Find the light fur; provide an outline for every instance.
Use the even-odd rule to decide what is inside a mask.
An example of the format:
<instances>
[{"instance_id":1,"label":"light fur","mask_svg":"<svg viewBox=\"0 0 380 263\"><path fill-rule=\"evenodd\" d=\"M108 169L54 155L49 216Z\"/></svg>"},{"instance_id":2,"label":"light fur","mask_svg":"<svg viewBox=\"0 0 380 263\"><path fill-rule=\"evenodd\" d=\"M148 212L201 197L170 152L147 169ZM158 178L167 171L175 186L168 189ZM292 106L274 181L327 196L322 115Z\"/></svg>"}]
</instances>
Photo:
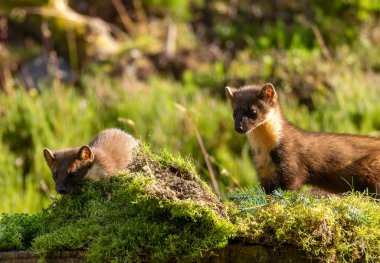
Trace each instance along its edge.
<instances>
[{"instance_id":1,"label":"light fur","mask_svg":"<svg viewBox=\"0 0 380 263\"><path fill-rule=\"evenodd\" d=\"M275 172L276 168L270 156L270 151L277 146L281 139L282 132L281 127L281 118L275 110L276 109L271 109L267 116L266 120L262 124L246 133L247 136L252 149L254 153L254 163L257 168L259 172L259 176L268 177Z\"/></svg>"}]
</instances>

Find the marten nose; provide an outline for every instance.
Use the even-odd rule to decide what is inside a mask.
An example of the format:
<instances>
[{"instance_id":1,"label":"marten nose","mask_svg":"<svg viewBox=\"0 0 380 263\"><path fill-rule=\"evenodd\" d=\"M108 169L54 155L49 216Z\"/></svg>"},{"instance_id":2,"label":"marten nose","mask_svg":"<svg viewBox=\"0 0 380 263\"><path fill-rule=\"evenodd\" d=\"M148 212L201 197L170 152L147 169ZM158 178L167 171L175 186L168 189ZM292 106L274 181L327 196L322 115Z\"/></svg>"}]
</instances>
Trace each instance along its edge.
<instances>
[{"instance_id":1,"label":"marten nose","mask_svg":"<svg viewBox=\"0 0 380 263\"><path fill-rule=\"evenodd\" d=\"M57 189L57 192L60 194L64 194L68 193L68 191L66 187L61 187Z\"/></svg>"},{"instance_id":2,"label":"marten nose","mask_svg":"<svg viewBox=\"0 0 380 263\"><path fill-rule=\"evenodd\" d=\"M235 126L235 130L240 133L243 133L244 132L244 128L242 124L243 123L237 123Z\"/></svg>"}]
</instances>

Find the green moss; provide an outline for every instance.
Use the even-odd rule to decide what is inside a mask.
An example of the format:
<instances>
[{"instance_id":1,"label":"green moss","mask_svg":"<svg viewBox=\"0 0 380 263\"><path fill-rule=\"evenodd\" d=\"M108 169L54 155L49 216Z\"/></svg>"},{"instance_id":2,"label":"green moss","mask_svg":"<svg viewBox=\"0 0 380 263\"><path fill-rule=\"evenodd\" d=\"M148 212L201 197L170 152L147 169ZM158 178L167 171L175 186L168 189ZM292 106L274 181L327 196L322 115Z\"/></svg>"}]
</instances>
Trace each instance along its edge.
<instances>
[{"instance_id":1,"label":"green moss","mask_svg":"<svg viewBox=\"0 0 380 263\"><path fill-rule=\"evenodd\" d=\"M166 153L161 155L154 155L144 146L142 151L135 152L135 161L128 172L118 177L100 181L87 183L70 194L53 201L52 205L37 215L41 220L39 232L35 232L31 249L43 256L48 252L60 250L82 249L86 250L86 260L93 262L109 262L142 261L146 260L158 262L173 260L189 260L203 255L204 251L225 246L228 242L228 238L234 235L235 228L226 217L226 213L219 201L203 183L199 183L199 178L193 167L188 167L189 163L179 158L175 158ZM15 235L13 239L8 238L12 245L9 249L17 248L24 249L29 247L21 244L24 233L20 232L19 236ZM18 229L19 222L15 221L7 228ZM2 219L7 220L7 216Z\"/></svg>"},{"instance_id":2,"label":"green moss","mask_svg":"<svg viewBox=\"0 0 380 263\"><path fill-rule=\"evenodd\" d=\"M29 248L33 239L39 232L42 226L41 223L41 218L37 215L30 215L22 213L17 214L9 215L3 214L0 221L0 251L20 250L24 249Z\"/></svg>"},{"instance_id":3,"label":"green moss","mask_svg":"<svg viewBox=\"0 0 380 263\"><path fill-rule=\"evenodd\" d=\"M354 193L341 196L334 195L320 196L306 192L298 193L286 191L276 191L271 195L266 195L261 188L244 188L230 196L232 201L228 206L221 204L209 187L202 182L189 161L163 152L156 154L151 153L148 147L144 146L134 154L134 162L125 173L117 177L95 182L86 183L69 195L65 195L53 201L48 208L33 216L25 214L3 215L0 224L0 250L12 250L29 249L43 256L49 252L61 250L84 250L87 262L122 262L149 261L156 262L179 261L190 261L209 254L211 250L226 246L231 237L245 243L262 244L273 246L290 245L306 251L311 258L325 262L352 262L356 261L375 262L380 261L380 219L378 201L367 195Z\"/></svg>"},{"instance_id":4,"label":"green moss","mask_svg":"<svg viewBox=\"0 0 380 263\"><path fill-rule=\"evenodd\" d=\"M318 197L309 193L298 193L283 191L277 191L271 196L260 195L258 191L244 189L231 197L237 202L240 211L233 216L233 220L239 227L238 236L249 242L256 243L263 243L276 246L286 244L298 247L306 251L310 256L323 262L353 262L357 260L368 262L378 262L380 258L380 218L378 202L370 196L358 193L354 193L342 196L331 195L326 197Z\"/></svg>"}]
</instances>

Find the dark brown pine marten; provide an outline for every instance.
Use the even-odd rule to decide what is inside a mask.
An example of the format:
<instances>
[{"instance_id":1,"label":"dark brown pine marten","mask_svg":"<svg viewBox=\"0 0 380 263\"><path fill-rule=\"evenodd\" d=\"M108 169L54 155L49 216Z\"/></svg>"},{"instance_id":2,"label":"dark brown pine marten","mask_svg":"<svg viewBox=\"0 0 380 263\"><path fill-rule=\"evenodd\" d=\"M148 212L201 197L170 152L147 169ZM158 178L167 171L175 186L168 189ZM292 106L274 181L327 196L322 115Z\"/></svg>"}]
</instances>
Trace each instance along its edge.
<instances>
[{"instance_id":1,"label":"dark brown pine marten","mask_svg":"<svg viewBox=\"0 0 380 263\"><path fill-rule=\"evenodd\" d=\"M367 190L372 193L377 193L380 189L380 139L365 136L304 131L288 122L283 115L274 86L270 83L263 86L245 86L238 89L226 87L225 92L232 107L235 126L237 132L246 134L253 150L254 162L260 181L266 192L270 192L278 188L290 190L298 190L303 184L309 184L334 193L340 193L353 190L358 191Z\"/></svg>"}]
</instances>

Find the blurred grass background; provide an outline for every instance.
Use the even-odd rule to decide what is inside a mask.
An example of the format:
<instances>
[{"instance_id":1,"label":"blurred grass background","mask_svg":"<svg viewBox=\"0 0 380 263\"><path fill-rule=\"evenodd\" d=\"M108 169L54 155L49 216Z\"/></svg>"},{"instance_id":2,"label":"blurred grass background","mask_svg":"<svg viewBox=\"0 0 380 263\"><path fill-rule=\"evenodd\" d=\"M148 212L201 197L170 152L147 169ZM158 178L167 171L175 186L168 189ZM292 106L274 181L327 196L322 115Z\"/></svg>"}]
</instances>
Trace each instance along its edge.
<instances>
[{"instance_id":1,"label":"blurred grass background","mask_svg":"<svg viewBox=\"0 0 380 263\"><path fill-rule=\"evenodd\" d=\"M245 137L234 132L232 114L224 95L224 85L238 86L246 84L272 82L277 87L285 114L296 125L309 130L367 134L377 136L380 128L380 107L378 100L380 85L380 28L379 24L380 2L374 0L304 1L190 0L158 0L66 1L62 0L30 1L17 0L0 3L0 199L0 212L35 212L48 205L50 196L55 194L51 176L42 154L43 147L57 149L86 144L103 128L119 127L151 145L155 149L165 148L172 152L191 157L203 179L212 183L195 131L199 131L208 154L223 198L237 187L258 185L258 181L252 164L248 142ZM46 72L41 73L40 64L46 64Z\"/></svg>"}]
</instances>

